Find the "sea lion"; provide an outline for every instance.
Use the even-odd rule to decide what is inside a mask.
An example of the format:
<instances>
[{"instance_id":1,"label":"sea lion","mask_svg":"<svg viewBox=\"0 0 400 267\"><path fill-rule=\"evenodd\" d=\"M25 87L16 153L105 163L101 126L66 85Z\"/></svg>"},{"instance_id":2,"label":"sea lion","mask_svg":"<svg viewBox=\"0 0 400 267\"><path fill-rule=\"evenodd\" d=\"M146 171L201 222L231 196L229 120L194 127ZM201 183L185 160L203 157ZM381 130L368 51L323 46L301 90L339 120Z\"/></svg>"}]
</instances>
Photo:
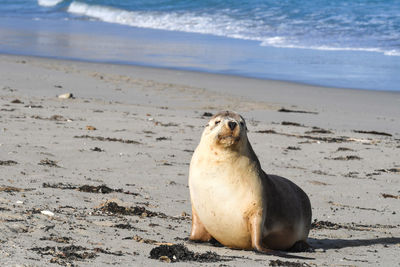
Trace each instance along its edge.
<instances>
[{"instance_id":1,"label":"sea lion","mask_svg":"<svg viewBox=\"0 0 400 267\"><path fill-rule=\"evenodd\" d=\"M192 208L192 225L190 240L197 241L209 241L213 238L225 246L235 248L248 250L252 249L261 252L274 254L275 250L286 250L300 243L308 244L306 242L311 225L311 205L308 197L302 189L292 182L285 178L266 174L262 169L259 161L248 140L246 123L242 116L232 111L224 111L213 116L203 131L200 142L191 159L189 177L189 184Z\"/></svg>"}]
</instances>

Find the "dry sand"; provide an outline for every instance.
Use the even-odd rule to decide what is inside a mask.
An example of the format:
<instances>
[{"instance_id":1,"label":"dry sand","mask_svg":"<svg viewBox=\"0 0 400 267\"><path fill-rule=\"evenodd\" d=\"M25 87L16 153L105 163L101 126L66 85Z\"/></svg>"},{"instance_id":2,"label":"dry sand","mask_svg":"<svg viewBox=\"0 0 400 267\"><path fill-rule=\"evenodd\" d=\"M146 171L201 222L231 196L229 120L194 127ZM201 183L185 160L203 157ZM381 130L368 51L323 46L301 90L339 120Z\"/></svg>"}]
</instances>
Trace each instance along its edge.
<instances>
[{"instance_id":1,"label":"dry sand","mask_svg":"<svg viewBox=\"0 0 400 267\"><path fill-rule=\"evenodd\" d=\"M150 251L163 243L182 244L195 253L213 252L217 254L185 254L186 258L194 261L172 263L177 266L263 266L280 263L284 266L399 266L400 238L400 152L400 93L394 93L335 89L217 75L137 67L87 63L1 55L0 60L0 262L1 266L46 266L50 265L95 266L115 265L126 266L153 266L166 265L169 258L149 259ZM304 189L311 199L314 223L308 242L315 248L314 252L290 253L297 256L315 258L314 260L278 258L249 251L233 250L213 244L197 244L188 241L191 211L187 181L190 158L208 118L204 112L214 113L226 109L236 110L246 118L249 126L249 137L265 171L289 178ZM75 99L58 99L57 94L74 93ZM309 113L280 112L281 108Z\"/></svg>"}]
</instances>

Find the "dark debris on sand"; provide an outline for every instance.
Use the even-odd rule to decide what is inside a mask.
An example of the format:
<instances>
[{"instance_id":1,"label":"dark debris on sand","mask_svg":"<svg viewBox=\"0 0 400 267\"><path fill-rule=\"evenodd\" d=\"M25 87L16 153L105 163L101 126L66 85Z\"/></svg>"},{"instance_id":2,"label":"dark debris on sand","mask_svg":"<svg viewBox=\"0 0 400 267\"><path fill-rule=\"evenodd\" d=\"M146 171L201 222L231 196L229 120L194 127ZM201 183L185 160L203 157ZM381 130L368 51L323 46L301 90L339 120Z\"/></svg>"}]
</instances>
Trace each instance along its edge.
<instances>
[{"instance_id":1,"label":"dark debris on sand","mask_svg":"<svg viewBox=\"0 0 400 267\"><path fill-rule=\"evenodd\" d=\"M26 105L23 107L32 108L43 108L43 106L41 105L36 105L28 104L30 105Z\"/></svg>"},{"instance_id":2,"label":"dark debris on sand","mask_svg":"<svg viewBox=\"0 0 400 267\"><path fill-rule=\"evenodd\" d=\"M143 238L138 235L133 235L135 236L126 237L122 239L127 240L133 240L139 243L150 244L160 244L160 242L155 240L144 238ZM145 230L140 230L143 231Z\"/></svg>"},{"instance_id":3,"label":"dark debris on sand","mask_svg":"<svg viewBox=\"0 0 400 267\"><path fill-rule=\"evenodd\" d=\"M43 120L60 121L66 121L70 120L73 121L70 119L64 118L63 116L59 115L54 115L48 118L42 117L38 115L34 115L32 116L31 117L31 118L36 119Z\"/></svg>"},{"instance_id":4,"label":"dark debris on sand","mask_svg":"<svg viewBox=\"0 0 400 267\"><path fill-rule=\"evenodd\" d=\"M212 117L213 115L213 114L209 112L205 112L201 115L204 117Z\"/></svg>"},{"instance_id":5,"label":"dark debris on sand","mask_svg":"<svg viewBox=\"0 0 400 267\"><path fill-rule=\"evenodd\" d=\"M102 152L106 151L98 147L93 147L95 148L91 148L90 150L96 152Z\"/></svg>"},{"instance_id":6,"label":"dark debris on sand","mask_svg":"<svg viewBox=\"0 0 400 267\"><path fill-rule=\"evenodd\" d=\"M321 136L301 135L297 134L293 134L278 132L274 130L270 129L266 130L261 130L255 131L256 133L271 134L284 135L282 136L294 137L302 139L308 139L312 140L325 142L330 143L336 143L351 142L355 141L350 138L345 136L335 137Z\"/></svg>"},{"instance_id":7,"label":"dark debris on sand","mask_svg":"<svg viewBox=\"0 0 400 267\"><path fill-rule=\"evenodd\" d=\"M96 258L98 256L95 252L91 251L87 248L81 246L69 245L71 246L59 247L50 246L42 247L35 247L31 249L31 250L36 252L41 255L49 255L53 257L50 261L52 263L56 263L65 266L69 266L75 261L83 261L83 260Z\"/></svg>"},{"instance_id":8,"label":"dark debris on sand","mask_svg":"<svg viewBox=\"0 0 400 267\"><path fill-rule=\"evenodd\" d=\"M164 123L156 121L156 122L153 123L156 125L166 127L172 127L170 126L174 127L179 126L179 124L171 122L167 123Z\"/></svg>"},{"instance_id":9,"label":"dark debris on sand","mask_svg":"<svg viewBox=\"0 0 400 267\"><path fill-rule=\"evenodd\" d=\"M160 137L156 138L156 141L162 141L167 140L171 140L171 138L165 137Z\"/></svg>"},{"instance_id":10,"label":"dark debris on sand","mask_svg":"<svg viewBox=\"0 0 400 267\"><path fill-rule=\"evenodd\" d=\"M279 134L274 130L260 130L256 131L256 133L272 134Z\"/></svg>"},{"instance_id":11,"label":"dark debris on sand","mask_svg":"<svg viewBox=\"0 0 400 267\"><path fill-rule=\"evenodd\" d=\"M332 222L326 221L318 221L316 218L313 223L312 221L311 228L312 229L327 229L336 230L342 228L343 228L343 226Z\"/></svg>"},{"instance_id":12,"label":"dark debris on sand","mask_svg":"<svg viewBox=\"0 0 400 267\"><path fill-rule=\"evenodd\" d=\"M168 216L162 213L154 212L148 210L144 207L139 206L129 207L125 207L121 206L114 202L107 202L103 207L99 208L100 211L104 213L114 214L129 215L134 215L144 217L152 217L156 216L160 217L160 216L164 218Z\"/></svg>"},{"instance_id":13,"label":"dark debris on sand","mask_svg":"<svg viewBox=\"0 0 400 267\"><path fill-rule=\"evenodd\" d=\"M97 193L108 194L114 192L132 195L136 196L140 194L128 191L124 191L123 189L113 189L103 184L103 185L96 186L90 185L81 185L81 186L69 184L59 183L52 183L54 184L48 183L44 183L42 184L43 188L50 188L66 190L76 190L81 192L92 193Z\"/></svg>"},{"instance_id":14,"label":"dark debris on sand","mask_svg":"<svg viewBox=\"0 0 400 267\"><path fill-rule=\"evenodd\" d=\"M400 195L395 195L384 193L381 194L383 198L389 198L400 199Z\"/></svg>"},{"instance_id":15,"label":"dark debris on sand","mask_svg":"<svg viewBox=\"0 0 400 267\"><path fill-rule=\"evenodd\" d=\"M184 262L188 261L203 262L201 263L207 262L211 262L228 261L232 259L223 257L213 252L200 253L196 253L190 250L182 244L175 244L173 245L161 245L152 249L150 252L150 259L157 259L170 262Z\"/></svg>"},{"instance_id":16,"label":"dark debris on sand","mask_svg":"<svg viewBox=\"0 0 400 267\"><path fill-rule=\"evenodd\" d=\"M72 189L76 189L77 187L73 185L69 184L59 183L43 183L42 186L44 188L52 188L65 190Z\"/></svg>"},{"instance_id":17,"label":"dark debris on sand","mask_svg":"<svg viewBox=\"0 0 400 267\"><path fill-rule=\"evenodd\" d=\"M311 131L306 131L305 134L333 134L333 132L329 130L324 129L317 127L313 127Z\"/></svg>"},{"instance_id":18,"label":"dark debris on sand","mask_svg":"<svg viewBox=\"0 0 400 267\"><path fill-rule=\"evenodd\" d=\"M115 142L119 142L129 144L141 144L140 142L133 140L117 138L104 137L98 136L80 135L82 136L74 136L74 138L85 138L97 141L104 141Z\"/></svg>"},{"instance_id":19,"label":"dark debris on sand","mask_svg":"<svg viewBox=\"0 0 400 267\"><path fill-rule=\"evenodd\" d=\"M391 173L400 173L400 168L391 168L387 169L380 169L374 170L378 172Z\"/></svg>"},{"instance_id":20,"label":"dark debris on sand","mask_svg":"<svg viewBox=\"0 0 400 267\"><path fill-rule=\"evenodd\" d=\"M278 110L278 112L293 113L299 113L314 114L319 114L316 112L307 111L299 110L292 110L284 108L282 108Z\"/></svg>"},{"instance_id":21,"label":"dark debris on sand","mask_svg":"<svg viewBox=\"0 0 400 267\"><path fill-rule=\"evenodd\" d=\"M124 223L119 223L121 224L115 224L113 227L121 229L125 229L129 230L134 229L132 230L137 230L139 229L135 227L128 223L122 224Z\"/></svg>"},{"instance_id":22,"label":"dark debris on sand","mask_svg":"<svg viewBox=\"0 0 400 267\"><path fill-rule=\"evenodd\" d=\"M297 262L283 261L278 259L276 260L272 260L269 262L269 266L274 266L291 267L306 267L310 266L309 264L302 262Z\"/></svg>"},{"instance_id":23,"label":"dark debris on sand","mask_svg":"<svg viewBox=\"0 0 400 267\"><path fill-rule=\"evenodd\" d=\"M71 242L69 241L73 240L69 237L64 237L66 236L61 237L52 235L48 236L45 236L40 238L40 240L44 240L53 241L57 243L62 243L66 244Z\"/></svg>"},{"instance_id":24,"label":"dark debris on sand","mask_svg":"<svg viewBox=\"0 0 400 267\"><path fill-rule=\"evenodd\" d=\"M336 150L337 152L342 151L355 151L353 149L345 147L340 147Z\"/></svg>"},{"instance_id":25,"label":"dark debris on sand","mask_svg":"<svg viewBox=\"0 0 400 267\"><path fill-rule=\"evenodd\" d=\"M59 164L58 166L57 163L57 162L53 160L51 160L47 158L42 160L37 164L40 165L44 166L55 167L60 168Z\"/></svg>"},{"instance_id":26,"label":"dark debris on sand","mask_svg":"<svg viewBox=\"0 0 400 267\"><path fill-rule=\"evenodd\" d=\"M348 155L346 156L341 156L333 158L331 159L336 160L341 160L345 161L352 160L361 160L362 158L356 155Z\"/></svg>"},{"instance_id":27,"label":"dark debris on sand","mask_svg":"<svg viewBox=\"0 0 400 267\"><path fill-rule=\"evenodd\" d=\"M283 121L282 120L281 125L288 126L304 127L305 126L299 123L286 121Z\"/></svg>"},{"instance_id":28,"label":"dark debris on sand","mask_svg":"<svg viewBox=\"0 0 400 267\"><path fill-rule=\"evenodd\" d=\"M12 101L11 102L11 103L16 104L22 104L25 102L20 101L22 100L16 99Z\"/></svg>"},{"instance_id":29,"label":"dark debris on sand","mask_svg":"<svg viewBox=\"0 0 400 267\"><path fill-rule=\"evenodd\" d=\"M31 191L35 189L31 188L28 189L20 188L9 186L0 186L0 192L9 192L7 193L14 192L20 192Z\"/></svg>"},{"instance_id":30,"label":"dark debris on sand","mask_svg":"<svg viewBox=\"0 0 400 267\"><path fill-rule=\"evenodd\" d=\"M15 108L11 108L9 109L5 108L1 108L0 111L12 112L16 110Z\"/></svg>"},{"instance_id":31,"label":"dark debris on sand","mask_svg":"<svg viewBox=\"0 0 400 267\"><path fill-rule=\"evenodd\" d=\"M75 266L73 262L76 261L83 261L87 259L92 259L98 257L98 253L111 254L117 256L123 256L122 252L112 252L99 248L90 249L82 246L70 245L71 246L57 247L52 246L40 247L35 247L30 249L36 252L41 255L49 255L53 257L50 261L52 263L56 263L60 265L67 266Z\"/></svg>"},{"instance_id":32,"label":"dark debris on sand","mask_svg":"<svg viewBox=\"0 0 400 267\"><path fill-rule=\"evenodd\" d=\"M355 133L370 134L376 135L389 136L391 137L393 135L385 132L371 131L355 130L354 131Z\"/></svg>"},{"instance_id":33,"label":"dark debris on sand","mask_svg":"<svg viewBox=\"0 0 400 267\"><path fill-rule=\"evenodd\" d=\"M112 189L108 187L105 185L94 186L90 185L84 185L79 187L78 186L78 191L85 192L94 193L98 193L107 194L113 192L122 192L122 189Z\"/></svg>"},{"instance_id":34,"label":"dark debris on sand","mask_svg":"<svg viewBox=\"0 0 400 267\"><path fill-rule=\"evenodd\" d=\"M10 166L18 164L16 161L10 160L0 160L0 166Z\"/></svg>"},{"instance_id":35,"label":"dark debris on sand","mask_svg":"<svg viewBox=\"0 0 400 267\"><path fill-rule=\"evenodd\" d=\"M101 207L95 210L96 212L100 212L104 214L111 215L121 215L140 216L141 218L150 217L156 217L164 219L168 219L176 221L181 221L188 220L188 218L187 217L177 216L177 217L166 215L165 213L159 212L154 212L146 209L145 207L141 206L126 207L118 205L117 203L111 201L106 203Z\"/></svg>"},{"instance_id":36,"label":"dark debris on sand","mask_svg":"<svg viewBox=\"0 0 400 267\"><path fill-rule=\"evenodd\" d=\"M317 230L322 229L334 230L343 229L358 231L370 231L373 229L383 229L381 228L388 229L392 229L397 227L399 226L393 225L384 225L380 224L370 225L358 224L353 222L351 223L341 224L335 223L328 221L319 221L315 218L311 225L311 229Z\"/></svg>"}]
</instances>

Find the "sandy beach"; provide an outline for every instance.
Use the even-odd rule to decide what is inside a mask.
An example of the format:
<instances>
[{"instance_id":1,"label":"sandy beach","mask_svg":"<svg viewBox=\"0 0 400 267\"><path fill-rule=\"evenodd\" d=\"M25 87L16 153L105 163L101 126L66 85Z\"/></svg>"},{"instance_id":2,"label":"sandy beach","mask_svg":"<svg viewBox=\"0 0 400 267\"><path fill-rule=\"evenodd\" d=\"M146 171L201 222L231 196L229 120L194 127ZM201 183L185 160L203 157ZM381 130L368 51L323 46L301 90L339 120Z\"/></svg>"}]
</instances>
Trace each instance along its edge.
<instances>
[{"instance_id":1,"label":"sandy beach","mask_svg":"<svg viewBox=\"0 0 400 267\"><path fill-rule=\"evenodd\" d=\"M0 55L0 230L0 266L164 266L177 259L153 251L161 245L184 244L173 248L190 250L173 266L399 266L400 227L400 93L328 88L291 83L164 69L58 60L20 56ZM279 258L250 251L234 250L209 243L200 244L188 241L191 222L190 198L187 183L190 159L210 115L226 109L238 111L246 120L249 128L248 136L264 170L291 179L307 193L312 203L313 223L309 239L313 252L291 252L290 255L314 259ZM71 92L75 98L61 99L56 96Z\"/></svg>"}]
</instances>

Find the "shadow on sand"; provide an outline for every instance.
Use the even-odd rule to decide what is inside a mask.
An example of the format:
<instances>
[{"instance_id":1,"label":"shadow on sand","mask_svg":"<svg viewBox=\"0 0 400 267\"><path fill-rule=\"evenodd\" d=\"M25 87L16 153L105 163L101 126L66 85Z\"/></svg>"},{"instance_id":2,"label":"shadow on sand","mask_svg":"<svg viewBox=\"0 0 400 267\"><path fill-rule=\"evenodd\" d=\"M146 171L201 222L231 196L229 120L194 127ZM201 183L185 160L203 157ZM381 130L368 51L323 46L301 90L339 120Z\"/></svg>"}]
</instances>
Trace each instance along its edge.
<instances>
[{"instance_id":1,"label":"shadow on sand","mask_svg":"<svg viewBox=\"0 0 400 267\"><path fill-rule=\"evenodd\" d=\"M321 248L326 250L333 249L339 249L349 247L355 247L368 246L378 244L387 245L400 244L400 238L396 237L386 237L388 238L365 239L322 239L308 238L308 242L314 249Z\"/></svg>"}]
</instances>

